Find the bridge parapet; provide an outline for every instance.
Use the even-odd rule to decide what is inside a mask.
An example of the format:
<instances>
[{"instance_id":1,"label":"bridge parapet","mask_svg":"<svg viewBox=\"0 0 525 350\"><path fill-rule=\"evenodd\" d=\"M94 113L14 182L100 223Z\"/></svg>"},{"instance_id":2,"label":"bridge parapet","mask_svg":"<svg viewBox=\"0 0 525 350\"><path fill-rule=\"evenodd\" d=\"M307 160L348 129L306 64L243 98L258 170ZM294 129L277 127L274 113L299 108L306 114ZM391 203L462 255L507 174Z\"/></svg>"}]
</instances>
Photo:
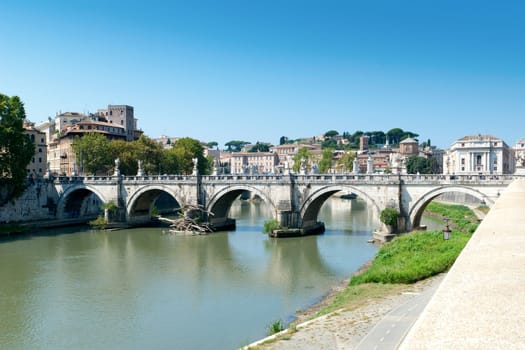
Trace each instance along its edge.
<instances>
[{"instance_id":1,"label":"bridge parapet","mask_svg":"<svg viewBox=\"0 0 525 350\"><path fill-rule=\"evenodd\" d=\"M118 177L108 176L78 176L66 177L62 176L54 179L53 182L56 184L62 184L60 185L69 184L82 184L80 183L89 184L102 184L106 183L108 184L115 183L118 179Z\"/></svg>"},{"instance_id":2,"label":"bridge parapet","mask_svg":"<svg viewBox=\"0 0 525 350\"><path fill-rule=\"evenodd\" d=\"M123 176L123 183L126 184L132 183L135 184L152 184L175 183L173 182L182 183L193 184L197 182L197 176L179 175L150 175L146 176Z\"/></svg>"},{"instance_id":3,"label":"bridge parapet","mask_svg":"<svg viewBox=\"0 0 525 350\"><path fill-rule=\"evenodd\" d=\"M455 175L427 174L423 175L407 174L398 177L406 183L444 184L449 185L449 184L460 185L479 185L483 184L498 185L507 185L519 177L514 175Z\"/></svg>"}]
</instances>

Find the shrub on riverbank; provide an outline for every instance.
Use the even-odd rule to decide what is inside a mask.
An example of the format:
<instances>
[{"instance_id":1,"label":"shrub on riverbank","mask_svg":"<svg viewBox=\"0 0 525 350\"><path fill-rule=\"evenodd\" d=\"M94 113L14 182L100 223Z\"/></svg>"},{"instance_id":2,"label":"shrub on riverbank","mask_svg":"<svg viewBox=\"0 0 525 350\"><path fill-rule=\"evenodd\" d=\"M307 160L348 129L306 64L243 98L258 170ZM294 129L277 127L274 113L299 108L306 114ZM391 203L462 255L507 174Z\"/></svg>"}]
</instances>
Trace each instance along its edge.
<instances>
[{"instance_id":1,"label":"shrub on riverbank","mask_svg":"<svg viewBox=\"0 0 525 350\"><path fill-rule=\"evenodd\" d=\"M364 283L413 283L440 273L449 269L469 239L471 235L458 231L452 232L450 240L444 240L441 231L422 231L401 236L386 244L379 250L371 265L367 270L351 279L350 285L356 285Z\"/></svg>"}]
</instances>

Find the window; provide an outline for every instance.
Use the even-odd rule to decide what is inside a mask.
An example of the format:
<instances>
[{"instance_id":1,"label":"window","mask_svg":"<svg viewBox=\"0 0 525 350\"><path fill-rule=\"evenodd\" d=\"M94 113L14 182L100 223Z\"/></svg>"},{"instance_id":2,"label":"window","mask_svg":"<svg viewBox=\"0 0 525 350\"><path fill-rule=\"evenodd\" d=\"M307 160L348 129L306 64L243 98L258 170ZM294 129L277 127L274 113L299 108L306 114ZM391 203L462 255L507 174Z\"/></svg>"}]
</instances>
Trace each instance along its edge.
<instances>
[{"instance_id":1,"label":"window","mask_svg":"<svg viewBox=\"0 0 525 350\"><path fill-rule=\"evenodd\" d=\"M465 143L463 143L462 142L461 147L465 147Z\"/></svg>"},{"instance_id":2,"label":"window","mask_svg":"<svg viewBox=\"0 0 525 350\"><path fill-rule=\"evenodd\" d=\"M39 157L39 163L42 163L42 159L43 158Z\"/></svg>"},{"instance_id":3,"label":"window","mask_svg":"<svg viewBox=\"0 0 525 350\"><path fill-rule=\"evenodd\" d=\"M477 155L476 158L476 163L477 165L481 165L482 163L482 157L481 155Z\"/></svg>"},{"instance_id":4,"label":"window","mask_svg":"<svg viewBox=\"0 0 525 350\"><path fill-rule=\"evenodd\" d=\"M465 158L461 158L461 165L464 165L465 163Z\"/></svg>"},{"instance_id":5,"label":"window","mask_svg":"<svg viewBox=\"0 0 525 350\"><path fill-rule=\"evenodd\" d=\"M44 143L44 138L41 138L41 143Z\"/></svg>"},{"instance_id":6,"label":"window","mask_svg":"<svg viewBox=\"0 0 525 350\"><path fill-rule=\"evenodd\" d=\"M39 153L42 153L42 148L39 148L38 152L39 150Z\"/></svg>"}]
</instances>

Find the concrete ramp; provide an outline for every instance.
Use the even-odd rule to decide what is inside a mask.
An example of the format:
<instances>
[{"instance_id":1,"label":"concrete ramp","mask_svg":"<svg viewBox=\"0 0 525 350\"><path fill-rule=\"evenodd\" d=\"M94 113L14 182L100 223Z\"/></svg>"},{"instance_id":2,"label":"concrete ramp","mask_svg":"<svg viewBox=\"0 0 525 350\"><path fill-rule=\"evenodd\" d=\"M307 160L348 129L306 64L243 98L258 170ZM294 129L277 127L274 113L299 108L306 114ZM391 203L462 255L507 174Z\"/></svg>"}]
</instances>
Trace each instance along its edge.
<instances>
[{"instance_id":1,"label":"concrete ramp","mask_svg":"<svg viewBox=\"0 0 525 350\"><path fill-rule=\"evenodd\" d=\"M525 179L520 179L515 181L503 192L477 230L445 278L434 296L401 344L400 349L525 349Z\"/></svg>"}]
</instances>

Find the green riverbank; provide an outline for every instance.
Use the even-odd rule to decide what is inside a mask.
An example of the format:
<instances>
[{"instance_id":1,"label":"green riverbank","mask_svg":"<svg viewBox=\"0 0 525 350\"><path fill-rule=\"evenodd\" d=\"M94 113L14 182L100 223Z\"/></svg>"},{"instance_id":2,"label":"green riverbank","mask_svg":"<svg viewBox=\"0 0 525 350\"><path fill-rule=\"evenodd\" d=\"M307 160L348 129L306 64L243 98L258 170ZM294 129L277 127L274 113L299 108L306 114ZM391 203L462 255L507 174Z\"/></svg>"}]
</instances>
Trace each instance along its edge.
<instances>
[{"instance_id":1,"label":"green riverbank","mask_svg":"<svg viewBox=\"0 0 525 350\"><path fill-rule=\"evenodd\" d=\"M442 231L416 231L398 236L382 246L372 261L365 266L342 285L337 287L319 303L302 312L298 312L296 320L289 327L287 333L276 338L272 342L291 337L297 330L297 325L311 319L340 310L352 311L371 304L378 300L410 290L416 282L425 280L431 277L447 271L455 261L477 227L479 221L471 209L462 205L454 205L432 202L427 208L427 214L439 219L449 219L452 232L449 240L444 240Z\"/></svg>"}]
</instances>

